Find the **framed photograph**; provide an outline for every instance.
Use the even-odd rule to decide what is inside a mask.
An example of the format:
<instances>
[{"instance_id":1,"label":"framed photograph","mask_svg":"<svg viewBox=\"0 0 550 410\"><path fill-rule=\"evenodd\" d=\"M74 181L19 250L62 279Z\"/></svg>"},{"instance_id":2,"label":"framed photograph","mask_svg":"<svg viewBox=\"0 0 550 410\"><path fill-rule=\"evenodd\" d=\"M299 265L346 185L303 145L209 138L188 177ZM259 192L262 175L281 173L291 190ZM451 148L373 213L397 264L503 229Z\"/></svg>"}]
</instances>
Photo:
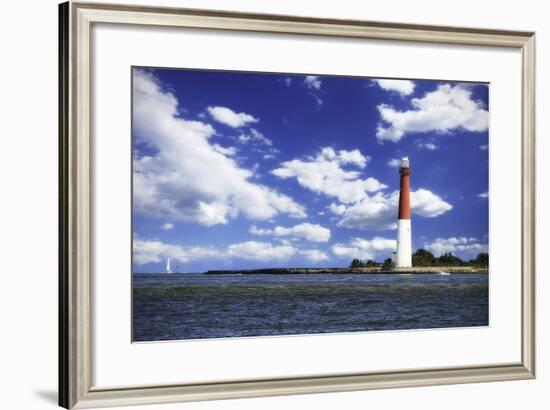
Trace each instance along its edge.
<instances>
[{"instance_id":1,"label":"framed photograph","mask_svg":"<svg viewBox=\"0 0 550 410\"><path fill-rule=\"evenodd\" d=\"M129 405L533 378L535 374L534 317L534 195L534 33L150 7L69 2L60 5L60 381L60 405L67 408Z\"/></svg>"}]
</instances>

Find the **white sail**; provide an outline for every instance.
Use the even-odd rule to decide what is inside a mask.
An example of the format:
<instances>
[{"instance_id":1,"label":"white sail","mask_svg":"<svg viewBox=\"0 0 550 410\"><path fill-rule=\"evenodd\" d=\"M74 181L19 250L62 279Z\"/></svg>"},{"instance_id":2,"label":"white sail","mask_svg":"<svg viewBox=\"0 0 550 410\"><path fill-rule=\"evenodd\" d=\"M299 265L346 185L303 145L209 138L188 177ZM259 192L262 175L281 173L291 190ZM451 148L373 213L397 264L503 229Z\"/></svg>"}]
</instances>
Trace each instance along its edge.
<instances>
[{"instance_id":1,"label":"white sail","mask_svg":"<svg viewBox=\"0 0 550 410\"><path fill-rule=\"evenodd\" d=\"M172 273L171 268L170 258L167 259L166 268L166 273Z\"/></svg>"}]
</instances>

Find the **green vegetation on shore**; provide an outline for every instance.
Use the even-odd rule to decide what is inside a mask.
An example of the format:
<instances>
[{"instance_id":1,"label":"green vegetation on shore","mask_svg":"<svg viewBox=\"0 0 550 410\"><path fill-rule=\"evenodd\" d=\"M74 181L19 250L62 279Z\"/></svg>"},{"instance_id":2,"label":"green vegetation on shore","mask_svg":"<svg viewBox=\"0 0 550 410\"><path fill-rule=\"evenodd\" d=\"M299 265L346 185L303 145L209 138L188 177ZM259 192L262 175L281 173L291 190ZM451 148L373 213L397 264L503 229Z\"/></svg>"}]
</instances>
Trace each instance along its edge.
<instances>
[{"instance_id":1,"label":"green vegetation on shore","mask_svg":"<svg viewBox=\"0 0 550 410\"><path fill-rule=\"evenodd\" d=\"M413 267L459 267L461 266L487 269L489 264L489 257L488 253L480 253L473 259L465 261L449 252L436 257L430 252L424 249L420 248L412 255L412 263ZM383 262L377 262L370 259L366 261L362 261L358 259L353 259L350 265L350 268L374 268L379 267L383 270L387 270L392 268L392 262L390 257Z\"/></svg>"},{"instance_id":2,"label":"green vegetation on shore","mask_svg":"<svg viewBox=\"0 0 550 410\"><path fill-rule=\"evenodd\" d=\"M474 259L468 261L464 261L458 257L449 253L436 257L431 253L423 249L419 249L412 255L413 263L413 267L409 268L395 268L392 263L391 259L387 259L382 263L370 260L364 262L358 259L354 259L348 267L337 267L333 268L327 267L321 268L301 267L274 268L219 270L209 270L204 274L322 274L389 274L393 273L397 274L404 273L426 274L442 272L453 273L488 273L488 253L481 253Z\"/></svg>"}]
</instances>

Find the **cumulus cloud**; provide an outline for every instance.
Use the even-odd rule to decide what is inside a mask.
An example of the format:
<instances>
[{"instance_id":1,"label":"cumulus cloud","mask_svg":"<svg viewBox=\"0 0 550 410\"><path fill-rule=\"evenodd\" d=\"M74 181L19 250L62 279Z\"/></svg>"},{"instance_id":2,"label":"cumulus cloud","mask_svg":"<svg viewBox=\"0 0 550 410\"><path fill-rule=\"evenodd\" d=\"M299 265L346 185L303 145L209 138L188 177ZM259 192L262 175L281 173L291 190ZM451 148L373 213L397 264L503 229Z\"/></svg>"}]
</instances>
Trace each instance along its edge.
<instances>
[{"instance_id":1,"label":"cumulus cloud","mask_svg":"<svg viewBox=\"0 0 550 410\"><path fill-rule=\"evenodd\" d=\"M480 132L488 129L489 115L482 102L472 100L472 94L470 89L460 85L452 86L448 84L438 86L437 90L425 94L423 98L414 98L410 101L414 109L405 111L397 111L394 107L384 104L379 105L378 109L382 121L378 126L376 137L380 143L387 140L396 142L409 133L414 133L434 131L438 133L446 133L458 129L462 129L473 132Z\"/></svg>"},{"instance_id":2,"label":"cumulus cloud","mask_svg":"<svg viewBox=\"0 0 550 410\"><path fill-rule=\"evenodd\" d=\"M448 238L438 238L431 242L424 244L424 248L432 253L436 256L439 256L445 253L451 252L452 253L462 253L470 255L487 252L488 250L488 245L484 243L480 243L478 239L465 237L452 237Z\"/></svg>"},{"instance_id":3,"label":"cumulus cloud","mask_svg":"<svg viewBox=\"0 0 550 410\"><path fill-rule=\"evenodd\" d=\"M251 128L248 133L239 134L238 141L245 144L251 142L261 144L268 146L272 146L272 141L264 136L262 133L257 130L253 128Z\"/></svg>"},{"instance_id":4,"label":"cumulus cloud","mask_svg":"<svg viewBox=\"0 0 550 410\"><path fill-rule=\"evenodd\" d=\"M381 88L385 90L396 92L403 96L409 95L413 93L415 88L415 82L408 80L384 79L375 79L374 82Z\"/></svg>"},{"instance_id":5,"label":"cumulus cloud","mask_svg":"<svg viewBox=\"0 0 550 410\"><path fill-rule=\"evenodd\" d=\"M346 244L338 243L332 246L332 251L335 256L350 259L356 258L359 259L374 259L378 254L393 252L396 248L396 240L379 237L376 237L370 240L359 238L353 238Z\"/></svg>"},{"instance_id":6,"label":"cumulus cloud","mask_svg":"<svg viewBox=\"0 0 550 410\"><path fill-rule=\"evenodd\" d=\"M338 204L332 203L329 205L329 209L333 214L338 215L342 215L344 214L346 210L346 206L342 204Z\"/></svg>"},{"instance_id":7,"label":"cumulus cloud","mask_svg":"<svg viewBox=\"0 0 550 410\"><path fill-rule=\"evenodd\" d=\"M317 76L306 76L304 79L304 83L309 90L308 94L313 97L318 107L322 107L323 101L319 94L321 92L322 80Z\"/></svg>"},{"instance_id":8,"label":"cumulus cloud","mask_svg":"<svg viewBox=\"0 0 550 410\"><path fill-rule=\"evenodd\" d=\"M370 157L362 155L358 148L351 151L339 150L337 154L335 152L332 148L324 148L325 153L333 159L336 158L341 165L354 165L362 169L367 165L367 163L370 159Z\"/></svg>"},{"instance_id":9,"label":"cumulus cloud","mask_svg":"<svg viewBox=\"0 0 550 410\"><path fill-rule=\"evenodd\" d=\"M325 253L321 251L314 249L310 249L308 250L301 250L300 249L299 254L303 256L308 260L312 262L318 262L330 259L328 255Z\"/></svg>"},{"instance_id":10,"label":"cumulus cloud","mask_svg":"<svg viewBox=\"0 0 550 410\"><path fill-rule=\"evenodd\" d=\"M175 227L174 226L172 223L168 223L168 222L161 225L161 229L166 231L171 230Z\"/></svg>"},{"instance_id":11,"label":"cumulus cloud","mask_svg":"<svg viewBox=\"0 0 550 410\"><path fill-rule=\"evenodd\" d=\"M337 152L332 148L326 146L314 157L309 157L304 160L296 159L281 163L281 167L273 170L272 174L284 179L289 178L295 178L300 185L315 192L338 198L340 202L349 203L358 201L365 197L367 192L374 192L387 187L372 177L365 179L360 178L361 172L354 170L346 170L341 166L350 165L360 169L364 168L370 158L361 154L358 150L349 151L341 150Z\"/></svg>"},{"instance_id":12,"label":"cumulus cloud","mask_svg":"<svg viewBox=\"0 0 550 410\"><path fill-rule=\"evenodd\" d=\"M316 249L299 249L289 244L276 245L266 242L249 241L232 244L225 247L218 248L214 247L184 246L170 244L157 240L144 240L135 238L133 242L133 260L136 265L143 265L149 263L159 263L169 258L180 263L185 263L204 260L217 260L238 259L267 262L272 261L280 261L287 260L295 256L302 256L311 261L316 262L329 259L328 255L321 251Z\"/></svg>"},{"instance_id":13,"label":"cumulus cloud","mask_svg":"<svg viewBox=\"0 0 550 410\"><path fill-rule=\"evenodd\" d=\"M425 142L417 141L416 144L415 144L418 149L423 149L433 151L438 149L438 146L431 142Z\"/></svg>"},{"instance_id":14,"label":"cumulus cloud","mask_svg":"<svg viewBox=\"0 0 550 410\"><path fill-rule=\"evenodd\" d=\"M317 90L317 91L321 89L322 81L320 80L318 76L306 76L304 80L305 85L309 88L312 89Z\"/></svg>"},{"instance_id":15,"label":"cumulus cloud","mask_svg":"<svg viewBox=\"0 0 550 410\"><path fill-rule=\"evenodd\" d=\"M251 241L229 245L226 251L227 257L260 261L283 260L287 259L295 255L297 250L293 246L287 245L274 246L270 243Z\"/></svg>"},{"instance_id":16,"label":"cumulus cloud","mask_svg":"<svg viewBox=\"0 0 550 410\"><path fill-rule=\"evenodd\" d=\"M336 151L332 148L324 147L316 156L283 162L281 167L271 172L281 178L295 178L300 185L317 193L321 193L338 199L339 203L332 203L327 207L333 214L342 217L336 226L354 229L368 230L372 229L377 230L395 229L399 191L388 194L380 191L388 187L373 178L361 179L361 172L343 168L344 165L351 165L360 169L364 168L370 158L361 154L358 150L350 151ZM437 195L426 189L420 189L411 193L411 209L413 213L426 217L435 217L451 210L452 206ZM399 166L402 161L395 159L395 166ZM394 166L393 161L389 161L389 165Z\"/></svg>"},{"instance_id":17,"label":"cumulus cloud","mask_svg":"<svg viewBox=\"0 0 550 410\"><path fill-rule=\"evenodd\" d=\"M157 263L169 258L182 263L191 261L218 257L218 253L215 248L207 247L185 247L166 243L156 240L143 240L134 238L133 245L133 262L138 265L141 265L154 262Z\"/></svg>"},{"instance_id":18,"label":"cumulus cloud","mask_svg":"<svg viewBox=\"0 0 550 410\"><path fill-rule=\"evenodd\" d=\"M337 152L331 147L325 147L320 150L320 153L317 158L320 159L324 159L334 161L341 165L354 165L362 169L366 167L367 163L371 158L367 156L362 155L360 151L356 149L349 151L344 150L340 150Z\"/></svg>"},{"instance_id":19,"label":"cumulus cloud","mask_svg":"<svg viewBox=\"0 0 550 410\"><path fill-rule=\"evenodd\" d=\"M272 229L260 229L253 225L249 231L251 234L258 235L267 235L281 237L301 238L314 242L329 242L331 235L331 231L329 229L317 224L304 223L290 227L284 227L278 226Z\"/></svg>"},{"instance_id":20,"label":"cumulus cloud","mask_svg":"<svg viewBox=\"0 0 550 410\"><path fill-rule=\"evenodd\" d=\"M207 226L227 223L229 219L242 215L255 220L269 219L281 213L296 217L306 217L305 209L291 198L265 186L251 182L254 176L253 171L240 167L230 155L230 148L217 146L209 141L216 132L212 126L199 121L192 121L181 118L177 98L172 94L162 89L153 75L145 70L134 70L133 129L135 136L155 148L155 154L134 157L133 187L134 209L137 214L176 221L193 222Z\"/></svg>"},{"instance_id":21,"label":"cumulus cloud","mask_svg":"<svg viewBox=\"0 0 550 410\"><path fill-rule=\"evenodd\" d=\"M394 158L394 159L389 160L387 163L387 165L393 168L399 168L401 166L402 160Z\"/></svg>"},{"instance_id":22,"label":"cumulus cloud","mask_svg":"<svg viewBox=\"0 0 550 410\"><path fill-rule=\"evenodd\" d=\"M255 118L251 115L243 112L239 113L235 112L229 108L220 106L209 106L207 109L208 113L212 116L213 119L228 126L235 128L239 128L244 126L250 123L257 123L260 119Z\"/></svg>"},{"instance_id":23,"label":"cumulus cloud","mask_svg":"<svg viewBox=\"0 0 550 410\"><path fill-rule=\"evenodd\" d=\"M411 211L421 216L428 217L436 217L452 209L452 205L444 201L442 198L428 190L424 189L420 189L411 193Z\"/></svg>"},{"instance_id":24,"label":"cumulus cloud","mask_svg":"<svg viewBox=\"0 0 550 410\"><path fill-rule=\"evenodd\" d=\"M487 199L489 196L489 192L487 191L488 192L484 192L477 195L479 198L483 199Z\"/></svg>"},{"instance_id":25,"label":"cumulus cloud","mask_svg":"<svg viewBox=\"0 0 550 410\"><path fill-rule=\"evenodd\" d=\"M289 258L296 254L297 250L293 247L288 245L274 246L270 243L250 241L228 245L226 248L204 247L188 247L165 243L155 240L145 240L135 239L133 244L134 250L134 262L139 265L154 262L158 263L167 258L183 263L201 260L219 260L229 258L266 261L279 260L284 260Z\"/></svg>"},{"instance_id":26,"label":"cumulus cloud","mask_svg":"<svg viewBox=\"0 0 550 410\"><path fill-rule=\"evenodd\" d=\"M375 195L366 197L360 201L348 207L341 213L342 219L338 222L338 226L354 229L367 230L379 230L396 229L396 224L399 195L399 191L395 191L389 195L381 192L376 193ZM420 189L411 193L411 213L425 217L435 217L443 214L451 210L452 206L437 195L426 189Z\"/></svg>"},{"instance_id":27,"label":"cumulus cloud","mask_svg":"<svg viewBox=\"0 0 550 410\"><path fill-rule=\"evenodd\" d=\"M223 147L218 144L213 144L212 146L214 150L222 154L228 156L234 156L237 150L235 147Z\"/></svg>"}]
</instances>

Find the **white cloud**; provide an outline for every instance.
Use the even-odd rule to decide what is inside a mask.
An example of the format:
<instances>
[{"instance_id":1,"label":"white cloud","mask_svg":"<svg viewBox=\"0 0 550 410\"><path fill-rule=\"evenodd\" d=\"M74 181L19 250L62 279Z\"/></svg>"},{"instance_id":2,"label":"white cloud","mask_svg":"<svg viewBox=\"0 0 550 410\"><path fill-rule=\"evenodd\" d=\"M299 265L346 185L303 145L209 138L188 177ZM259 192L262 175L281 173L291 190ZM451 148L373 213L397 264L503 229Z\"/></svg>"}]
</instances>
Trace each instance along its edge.
<instances>
[{"instance_id":1,"label":"white cloud","mask_svg":"<svg viewBox=\"0 0 550 410\"><path fill-rule=\"evenodd\" d=\"M308 250L301 250L300 249L299 254L304 256L307 260L314 262L318 262L330 259L328 255L325 253L321 251L314 249L310 249Z\"/></svg>"},{"instance_id":2,"label":"white cloud","mask_svg":"<svg viewBox=\"0 0 550 410\"><path fill-rule=\"evenodd\" d=\"M386 254L386 257L391 257L390 253L395 250L397 241L392 239L388 239L380 237L376 237L371 240L368 240L360 238L354 238L350 240L348 244L338 243L332 246L332 253L338 257L352 259L356 258L359 259L374 259L377 255Z\"/></svg>"},{"instance_id":3,"label":"white cloud","mask_svg":"<svg viewBox=\"0 0 550 410\"><path fill-rule=\"evenodd\" d=\"M272 229L260 229L253 225L249 231L251 234L260 235L268 235L282 237L302 238L314 242L329 242L331 235L331 231L329 229L317 224L303 223L289 228L278 226Z\"/></svg>"},{"instance_id":4,"label":"white cloud","mask_svg":"<svg viewBox=\"0 0 550 410\"><path fill-rule=\"evenodd\" d=\"M374 192L387 187L374 178L360 179L360 172L342 169L342 165L351 165L363 169L370 158L361 154L358 150L349 151L341 150L337 152L332 148L324 147L316 157L309 157L305 160L296 159L281 163L282 167L272 171L273 174L281 178L296 178L300 185L315 192L338 198L342 202L347 203L359 201L366 196L368 192Z\"/></svg>"},{"instance_id":5,"label":"white cloud","mask_svg":"<svg viewBox=\"0 0 550 410\"><path fill-rule=\"evenodd\" d=\"M422 149L433 151L438 149L438 146L431 142L427 142L423 143L424 142L417 141L416 144L417 148Z\"/></svg>"},{"instance_id":6,"label":"white cloud","mask_svg":"<svg viewBox=\"0 0 550 410\"><path fill-rule=\"evenodd\" d=\"M476 238L458 237L452 237L450 238L438 238L429 243L425 243L423 247L434 254L435 256L439 256L445 253L451 252L452 253L464 253L470 255L487 252L488 250L488 245L479 242Z\"/></svg>"},{"instance_id":7,"label":"white cloud","mask_svg":"<svg viewBox=\"0 0 550 410\"><path fill-rule=\"evenodd\" d=\"M208 113L212 116L214 120L234 128L238 128L246 125L250 123L257 123L259 120L251 115L246 113L237 113L229 108L220 106L209 106L207 109Z\"/></svg>"},{"instance_id":8,"label":"white cloud","mask_svg":"<svg viewBox=\"0 0 550 410\"><path fill-rule=\"evenodd\" d=\"M382 89L396 92L403 96L409 95L413 93L415 88L415 82L408 80L384 79L376 79L372 80L379 85Z\"/></svg>"},{"instance_id":9,"label":"white cloud","mask_svg":"<svg viewBox=\"0 0 550 410\"><path fill-rule=\"evenodd\" d=\"M402 160L393 158L395 159L388 160L387 165L393 168L399 168L401 166Z\"/></svg>"},{"instance_id":10,"label":"white cloud","mask_svg":"<svg viewBox=\"0 0 550 410\"><path fill-rule=\"evenodd\" d=\"M236 259L251 260L265 262L287 260L295 256L302 256L311 261L316 262L329 259L328 255L321 251L314 249L298 249L288 243L281 245L275 245L265 242L248 241L229 245L223 248L209 247L192 247L169 244L156 240L148 240L134 239L133 244L133 260L135 264L140 265L151 263L158 263L169 258L176 262L183 263L204 260L219 260Z\"/></svg>"},{"instance_id":11,"label":"white cloud","mask_svg":"<svg viewBox=\"0 0 550 410\"><path fill-rule=\"evenodd\" d=\"M274 246L269 243L250 241L229 245L226 253L227 257L233 257L235 258L262 261L281 260L288 259L296 254L296 249L292 246L288 245Z\"/></svg>"},{"instance_id":12,"label":"white cloud","mask_svg":"<svg viewBox=\"0 0 550 410\"><path fill-rule=\"evenodd\" d=\"M442 198L428 190L424 189L418 189L417 191L411 192L410 196L411 202L411 210L412 212L425 217L436 217L452 209L452 205L444 201Z\"/></svg>"},{"instance_id":13,"label":"white cloud","mask_svg":"<svg viewBox=\"0 0 550 410\"><path fill-rule=\"evenodd\" d=\"M317 76L306 76L304 79L304 83L309 90L308 94L313 97L319 108L323 105L323 101L319 94L321 90L322 80Z\"/></svg>"},{"instance_id":14,"label":"white cloud","mask_svg":"<svg viewBox=\"0 0 550 410\"><path fill-rule=\"evenodd\" d=\"M487 150L489 146L488 145L488 144L484 145L481 145L479 146L480 150Z\"/></svg>"},{"instance_id":15,"label":"white cloud","mask_svg":"<svg viewBox=\"0 0 550 410\"><path fill-rule=\"evenodd\" d=\"M406 134L433 131L440 133L446 133L459 128L477 133L488 129L489 115L482 102L471 100L471 91L466 87L458 85L454 86L446 84L439 86L437 90L425 94L423 98L413 98L411 102L415 109L406 111L398 111L389 105L383 104L378 106L382 121L378 126L376 137L381 142L386 140L397 142Z\"/></svg>"},{"instance_id":16,"label":"white cloud","mask_svg":"<svg viewBox=\"0 0 550 410\"><path fill-rule=\"evenodd\" d=\"M351 151L339 150L337 157L336 157L341 165L354 165L362 169L367 165L367 163L370 159L370 157L362 155L358 149L355 149ZM329 150L333 150L330 147Z\"/></svg>"},{"instance_id":17,"label":"white cloud","mask_svg":"<svg viewBox=\"0 0 550 410\"><path fill-rule=\"evenodd\" d=\"M161 227L161 229L166 231L171 230L174 228L174 224L170 223L166 222L168 223L164 223Z\"/></svg>"},{"instance_id":18,"label":"white cloud","mask_svg":"<svg viewBox=\"0 0 550 410\"><path fill-rule=\"evenodd\" d=\"M342 165L354 165L362 169L366 166L368 162L371 158L368 156L363 156L360 151L356 149L349 151L344 150L340 150L337 152L331 147L325 147L320 150L320 154L316 157L319 159L333 160Z\"/></svg>"},{"instance_id":19,"label":"white cloud","mask_svg":"<svg viewBox=\"0 0 550 410\"><path fill-rule=\"evenodd\" d=\"M319 90L321 89L322 82L319 78L318 76L306 76L304 80L304 82L308 88L310 88L318 91Z\"/></svg>"},{"instance_id":20,"label":"white cloud","mask_svg":"<svg viewBox=\"0 0 550 410\"><path fill-rule=\"evenodd\" d=\"M200 260L222 259L231 258L266 261L279 260L287 259L295 255L297 251L294 247L285 245L279 246L274 246L270 243L250 241L230 245L226 248L220 249L212 247L187 247L164 243L160 241L154 241L142 240L136 239L133 244L134 250L134 262L139 265L153 262L157 263L167 258L183 263Z\"/></svg>"},{"instance_id":21,"label":"white cloud","mask_svg":"<svg viewBox=\"0 0 550 410\"><path fill-rule=\"evenodd\" d=\"M193 222L205 225L223 224L241 214L249 218L258 220L269 219L281 213L296 217L306 217L305 209L291 198L262 185L251 182L254 172L242 168L230 157L219 152L220 147L210 143L209 139L216 133L213 127L200 121L185 120L179 116L178 101L173 94L163 91L152 74L142 70L135 70L134 75L133 123L136 136L158 150L154 156L144 156L134 159L134 209L138 214L177 221Z\"/></svg>"},{"instance_id":22,"label":"white cloud","mask_svg":"<svg viewBox=\"0 0 550 410\"><path fill-rule=\"evenodd\" d=\"M310 92L309 95L311 95L314 99L317 104L318 107L321 107L323 104L323 100L316 94L312 92Z\"/></svg>"},{"instance_id":23,"label":"white cloud","mask_svg":"<svg viewBox=\"0 0 550 410\"><path fill-rule=\"evenodd\" d=\"M184 247L176 245L167 244L157 240L146 240L134 239L133 244L133 260L136 265L141 265L153 262L157 263L169 258L175 261L184 263L188 261L215 258L219 258L219 253L215 248L205 247Z\"/></svg>"},{"instance_id":24,"label":"white cloud","mask_svg":"<svg viewBox=\"0 0 550 410\"><path fill-rule=\"evenodd\" d=\"M272 141L264 136L262 133L253 128L251 128L248 134L242 133L244 134L239 135L238 140L240 142L245 144L251 142L253 142L261 144L268 146L272 146Z\"/></svg>"},{"instance_id":25,"label":"white cloud","mask_svg":"<svg viewBox=\"0 0 550 410\"><path fill-rule=\"evenodd\" d=\"M333 214L338 215L342 215L344 214L346 210L346 206L342 204L339 204L331 203L329 207L329 209Z\"/></svg>"},{"instance_id":26,"label":"white cloud","mask_svg":"<svg viewBox=\"0 0 550 410\"><path fill-rule=\"evenodd\" d=\"M281 178L296 178L300 185L315 192L320 193L337 198L340 203L331 203L328 208L332 213L342 217L337 226L354 229L369 230L378 230L395 229L399 191L388 194L379 191L387 187L374 178L360 179L361 173L354 170L343 169L342 164L352 164L359 168L364 168L369 159L356 150L343 152L335 150L329 147L324 147L316 157L309 157L305 160L294 160L281 163L282 167L271 172ZM427 189L420 189L411 193L411 209L413 213L426 217L436 217L452 209L452 205ZM396 166L400 165L401 161L397 160ZM372 197L371 192L376 192Z\"/></svg>"},{"instance_id":27,"label":"white cloud","mask_svg":"<svg viewBox=\"0 0 550 410\"><path fill-rule=\"evenodd\" d=\"M214 150L222 154L228 156L234 156L237 150L235 147L223 147L218 144L213 144L212 146Z\"/></svg>"},{"instance_id":28,"label":"white cloud","mask_svg":"<svg viewBox=\"0 0 550 410\"><path fill-rule=\"evenodd\" d=\"M487 199L489 196L489 192L487 191L488 192L484 192L477 195L479 198L483 199Z\"/></svg>"},{"instance_id":29,"label":"white cloud","mask_svg":"<svg viewBox=\"0 0 550 410\"><path fill-rule=\"evenodd\" d=\"M342 212L342 219L338 222L338 226L354 229L367 230L378 230L395 229L398 209L399 191L395 191L389 195L379 192L372 196L364 198L363 200L348 207ZM435 217L443 214L451 210L452 206L437 195L426 189L421 189L411 192L411 213L426 217Z\"/></svg>"}]
</instances>

